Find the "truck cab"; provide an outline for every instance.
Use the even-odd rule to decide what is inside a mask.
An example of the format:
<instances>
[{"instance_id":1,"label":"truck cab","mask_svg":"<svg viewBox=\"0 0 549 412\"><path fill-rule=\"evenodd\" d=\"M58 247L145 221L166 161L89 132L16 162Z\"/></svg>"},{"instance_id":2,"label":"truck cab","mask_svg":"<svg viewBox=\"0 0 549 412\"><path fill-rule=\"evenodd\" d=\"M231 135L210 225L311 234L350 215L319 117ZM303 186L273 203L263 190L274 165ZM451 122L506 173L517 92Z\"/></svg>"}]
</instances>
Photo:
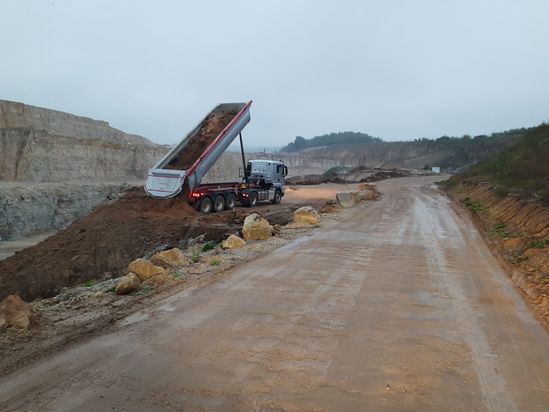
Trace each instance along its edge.
<instances>
[{"instance_id":1,"label":"truck cab","mask_svg":"<svg viewBox=\"0 0 549 412\"><path fill-rule=\"evenodd\" d=\"M287 168L281 161L265 160L251 160L247 162L247 169L246 173L250 183L257 185L258 188L264 189L277 188L284 192L284 179L288 172Z\"/></svg>"}]
</instances>

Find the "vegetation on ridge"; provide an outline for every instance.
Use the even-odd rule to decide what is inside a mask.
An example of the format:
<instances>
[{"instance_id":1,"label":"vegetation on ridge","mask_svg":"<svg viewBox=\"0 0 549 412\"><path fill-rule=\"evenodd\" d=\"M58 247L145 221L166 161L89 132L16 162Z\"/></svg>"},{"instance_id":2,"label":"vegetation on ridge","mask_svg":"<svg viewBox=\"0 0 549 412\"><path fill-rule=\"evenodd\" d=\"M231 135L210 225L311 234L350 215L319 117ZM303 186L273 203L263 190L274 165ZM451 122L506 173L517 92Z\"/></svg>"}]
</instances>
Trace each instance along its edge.
<instances>
[{"instance_id":1,"label":"vegetation on ridge","mask_svg":"<svg viewBox=\"0 0 549 412\"><path fill-rule=\"evenodd\" d=\"M354 144L363 143L380 143L383 141L379 138L375 137L363 133L346 131L347 132L332 133L314 137L310 139L307 139L301 136L296 136L294 142L290 143L282 148L279 152L295 152L310 148L317 147Z\"/></svg>"},{"instance_id":2,"label":"vegetation on ridge","mask_svg":"<svg viewBox=\"0 0 549 412\"><path fill-rule=\"evenodd\" d=\"M519 137L513 140L511 145L500 153L478 163L459 175L452 177L448 183L450 187L459 184L474 184L483 181L489 181L494 184L496 192L501 195L513 194L526 197L535 196L549 202L549 124L544 124L528 129Z\"/></svg>"}]
</instances>

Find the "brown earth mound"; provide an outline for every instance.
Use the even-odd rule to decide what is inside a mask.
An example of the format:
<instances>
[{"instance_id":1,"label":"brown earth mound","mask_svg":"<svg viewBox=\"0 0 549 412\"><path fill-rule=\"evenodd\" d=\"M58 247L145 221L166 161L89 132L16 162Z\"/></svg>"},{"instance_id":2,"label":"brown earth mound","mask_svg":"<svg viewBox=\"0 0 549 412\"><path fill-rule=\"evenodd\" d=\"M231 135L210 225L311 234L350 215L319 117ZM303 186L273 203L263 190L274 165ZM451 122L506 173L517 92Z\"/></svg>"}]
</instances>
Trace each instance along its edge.
<instances>
[{"instance_id":1,"label":"brown earth mound","mask_svg":"<svg viewBox=\"0 0 549 412\"><path fill-rule=\"evenodd\" d=\"M229 234L240 231L245 216L251 212L247 207L213 214L198 214L182 197L166 200L154 199L146 196L142 188L133 188L118 200L112 203L100 206L62 231L40 243L0 262L0 300L11 293L17 293L27 301L39 297L53 296L61 287L78 284L101 276L106 272L122 274L129 262L161 246L172 247L189 238L205 234L205 239L220 241ZM274 224L287 224L292 219L292 208L279 205L266 205L253 209L266 217Z\"/></svg>"},{"instance_id":2,"label":"brown earth mound","mask_svg":"<svg viewBox=\"0 0 549 412\"><path fill-rule=\"evenodd\" d=\"M198 132L192 136L185 146L183 151L176 157L171 160L165 167L166 169L185 170L191 167L198 158L203 152L224 129L238 113L238 111L229 111L227 112L218 112L210 114L202 124Z\"/></svg>"}]
</instances>

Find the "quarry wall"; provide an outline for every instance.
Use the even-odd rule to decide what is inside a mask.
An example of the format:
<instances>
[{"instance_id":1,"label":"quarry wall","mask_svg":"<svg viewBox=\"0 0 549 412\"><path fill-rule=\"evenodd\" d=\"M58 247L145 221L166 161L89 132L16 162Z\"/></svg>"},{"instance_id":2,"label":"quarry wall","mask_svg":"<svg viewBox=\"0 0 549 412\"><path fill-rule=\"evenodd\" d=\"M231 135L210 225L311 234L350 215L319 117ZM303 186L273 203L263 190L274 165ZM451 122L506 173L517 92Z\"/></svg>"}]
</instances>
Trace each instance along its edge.
<instances>
[{"instance_id":1,"label":"quarry wall","mask_svg":"<svg viewBox=\"0 0 549 412\"><path fill-rule=\"evenodd\" d=\"M95 207L106 201L115 199L123 192L129 188L129 184L121 183L72 183L58 184L54 183L38 184L12 184L0 183L0 240L13 240L39 233L62 229L77 219L85 215Z\"/></svg>"},{"instance_id":2,"label":"quarry wall","mask_svg":"<svg viewBox=\"0 0 549 412\"><path fill-rule=\"evenodd\" d=\"M44 182L93 181L126 181L143 180L148 169L152 165L169 149L164 146L155 144L140 136L128 134L111 127L105 122L13 102L0 101L0 180L11 181Z\"/></svg>"}]
</instances>

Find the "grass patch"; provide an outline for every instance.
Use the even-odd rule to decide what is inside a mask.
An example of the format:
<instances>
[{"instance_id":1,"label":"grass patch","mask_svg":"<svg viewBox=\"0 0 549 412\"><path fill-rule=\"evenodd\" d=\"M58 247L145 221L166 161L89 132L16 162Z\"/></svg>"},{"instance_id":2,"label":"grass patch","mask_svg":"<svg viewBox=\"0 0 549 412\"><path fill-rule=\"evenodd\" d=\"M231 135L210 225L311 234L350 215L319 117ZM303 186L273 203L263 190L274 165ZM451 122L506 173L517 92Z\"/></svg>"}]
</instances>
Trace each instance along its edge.
<instances>
[{"instance_id":1,"label":"grass patch","mask_svg":"<svg viewBox=\"0 0 549 412\"><path fill-rule=\"evenodd\" d=\"M466 198L462 200L463 204L470 210L475 213L479 213L481 212L483 208L481 203L477 201L473 201L471 198L467 197Z\"/></svg>"},{"instance_id":2,"label":"grass patch","mask_svg":"<svg viewBox=\"0 0 549 412\"><path fill-rule=\"evenodd\" d=\"M507 224L505 223L501 223L494 225L490 230L490 234L495 237L502 238L504 238L513 237L513 233L507 230Z\"/></svg>"},{"instance_id":3,"label":"grass patch","mask_svg":"<svg viewBox=\"0 0 549 412\"><path fill-rule=\"evenodd\" d=\"M530 248L541 249L549 245L549 239L542 239L544 240L539 240L531 242L527 245L527 248Z\"/></svg>"},{"instance_id":4,"label":"grass patch","mask_svg":"<svg viewBox=\"0 0 549 412\"><path fill-rule=\"evenodd\" d=\"M181 271L175 271L173 274L174 277L180 280L184 280L186 278L186 274Z\"/></svg>"},{"instance_id":5,"label":"grass patch","mask_svg":"<svg viewBox=\"0 0 549 412\"><path fill-rule=\"evenodd\" d=\"M92 287L98 283L97 280L89 280L84 283L84 287L88 287L86 288Z\"/></svg>"},{"instance_id":6,"label":"grass patch","mask_svg":"<svg viewBox=\"0 0 549 412\"><path fill-rule=\"evenodd\" d=\"M209 263L211 267L212 266L219 266L221 262L221 260L219 259L213 258L215 259L211 259Z\"/></svg>"},{"instance_id":7,"label":"grass patch","mask_svg":"<svg viewBox=\"0 0 549 412\"><path fill-rule=\"evenodd\" d=\"M142 285L135 293L136 296L144 295L149 293L153 290L153 286L149 285Z\"/></svg>"},{"instance_id":8,"label":"grass patch","mask_svg":"<svg viewBox=\"0 0 549 412\"><path fill-rule=\"evenodd\" d=\"M195 250L192 254L190 260L194 263L198 263L200 260L200 256L201 250Z\"/></svg>"},{"instance_id":9,"label":"grass patch","mask_svg":"<svg viewBox=\"0 0 549 412\"><path fill-rule=\"evenodd\" d=\"M206 252L212 250L218 246L219 245L217 242L211 241L207 241L209 242L204 243L201 250L202 252Z\"/></svg>"}]
</instances>

